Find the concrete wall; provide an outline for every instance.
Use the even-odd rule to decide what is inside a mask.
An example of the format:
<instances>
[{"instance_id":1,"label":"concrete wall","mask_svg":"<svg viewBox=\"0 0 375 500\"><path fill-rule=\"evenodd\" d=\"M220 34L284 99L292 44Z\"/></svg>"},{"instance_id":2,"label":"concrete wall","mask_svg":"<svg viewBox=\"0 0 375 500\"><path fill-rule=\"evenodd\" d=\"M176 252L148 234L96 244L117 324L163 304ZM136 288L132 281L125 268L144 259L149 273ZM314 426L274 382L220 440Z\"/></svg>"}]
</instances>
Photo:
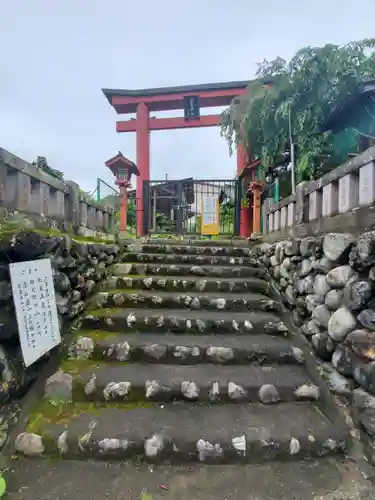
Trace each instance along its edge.
<instances>
[{"instance_id":1,"label":"concrete wall","mask_svg":"<svg viewBox=\"0 0 375 500\"><path fill-rule=\"evenodd\" d=\"M97 203L79 190L79 185L71 181L62 181L42 171L35 166L23 160L4 149L0 148L0 222L7 212L17 211L54 221L60 230L69 225L76 233L91 237L96 232L109 233L112 224L113 208Z\"/></svg>"}]
</instances>

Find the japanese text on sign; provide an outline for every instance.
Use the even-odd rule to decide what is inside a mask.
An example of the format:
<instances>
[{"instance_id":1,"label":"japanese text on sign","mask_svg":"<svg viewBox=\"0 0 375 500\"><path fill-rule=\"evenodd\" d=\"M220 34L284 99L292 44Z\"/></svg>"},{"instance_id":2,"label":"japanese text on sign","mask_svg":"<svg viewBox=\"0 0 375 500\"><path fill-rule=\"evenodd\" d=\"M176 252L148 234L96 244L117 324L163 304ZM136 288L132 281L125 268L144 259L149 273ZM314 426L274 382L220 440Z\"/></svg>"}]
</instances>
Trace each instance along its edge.
<instances>
[{"instance_id":1,"label":"japanese text on sign","mask_svg":"<svg viewBox=\"0 0 375 500\"><path fill-rule=\"evenodd\" d=\"M20 341L24 363L28 367L52 349L61 343L61 339L52 274L51 264L49 259L36 260L10 264L10 273Z\"/></svg>"},{"instance_id":2,"label":"japanese text on sign","mask_svg":"<svg viewBox=\"0 0 375 500\"><path fill-rule=\"evenodd\" d=\"M217 198L213 197L204 197L203 200L203 223L204 225L215 224L217 223Z\"/></svg>"}]
</instances>

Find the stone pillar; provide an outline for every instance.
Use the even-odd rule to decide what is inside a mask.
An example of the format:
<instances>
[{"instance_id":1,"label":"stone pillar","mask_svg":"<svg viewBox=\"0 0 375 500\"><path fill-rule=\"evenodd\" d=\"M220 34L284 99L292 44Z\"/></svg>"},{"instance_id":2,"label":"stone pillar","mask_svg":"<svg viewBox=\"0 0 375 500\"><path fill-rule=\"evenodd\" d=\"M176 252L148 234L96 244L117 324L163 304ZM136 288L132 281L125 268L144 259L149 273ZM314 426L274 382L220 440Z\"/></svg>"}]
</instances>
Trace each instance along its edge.
<instances>
[{"instance_id":1,"label":"stone pillar","mask_svg":"<svg viewBox=\"0 0 375 500\"><path fill-rule=\"evenodd\" d=\"M321 217L322 211L322 195L321 191L316 190L309 194L309 221L317 219Z\"/></svg>"},{"instance_id":2,"label":"stone pillar","mask_svg":"<svg viewBox=\"0 0 375 500\"><path fill-rule=\"evenodd\" d=\"M270 232L269 225L269 217L268 212L271 205L271 198L266 198L263 203L262 208L263 231L264 234L268 234L266 233Z\"/></svg>"},{"instance_id":3,"label":"stone pillar","mask_svg":"<svg viewBox=\"0 0 375 500\"><path fill-rule=\"evenodd\" d=\"M98 228L103 229L103 211L100 209L98 209L96 214L97 226Z\"/></svg>"},{"instance_id":4,"label":"stone pillar","mask_svg":"<svg viewBox=\"0 0 375 500\"><path fill-rule=\"evenodd\" d=\"M306 221L307 217L307 200L305 196L305 188L308 182L304 181L296 185L296 189L295 216L295 224L300 224Z\"/></svg>"},{"instance_id":5,"label":"stone pillar","mask_svg":"<svg viewBox=\"0 0 375 500\"><path fill-rule=\"evenodd\" d=\"M80 208L81 208L80 201L80 188L78 184L71 181L67 181L66 183L68 190L68 196L69 200L67 204L69 208L68 214L66 212L66 217L67 221L71 223L74 231L78 230L81 221Z\"/></svg>"},{"instance_id":6,"label":"stone pillar","mask_svg":"<svg viewBox=\"0 0 375 500\"><path fill-rule=\"evenodd\" d=\"M108 233L110 229L110 214L108 212L104 212L103 217L103 223L104 231Z\"/></svg>"},{"instance_id":7,"label":"stone pillar","mask_svg":"<svg viewBox=\"0 0 375 500\"><path fill-rule=\"evenodd\" d=\"M274 230L274 214L272 211L268 216L268 230L269 232L273 232Z\"/></svg>"},{"instance_id":8,"label":"stone pillar","mask_svg":"<svg viewBox=\"0 0 375 500\"><path fill-rule=\"evenodd\" d=\"M39 214L44 214L44 216L48 216L49 206L50 190L50 186L42 182L36 181L31 183L31 201L30 205L33 212Z\"/></svg>"},{"instance_id":9,"label":"stone pillar","mask_svg":"<svg viewBox=\"0 0 375 500\"><path fill-rule=\"evenodd\" d=\"M287 206L283 206L281 209L280 224L281 229L282 229L286 228L287 224Z\"/></svg>"},{"instance_id":10,"label":"stone pillar","mask_svg":"<svg viewBox=\"0 0 375 500\"><path fill-rule=\"evenodd\" d=\"M273 220L274 227L274 231L278 231L280 228L280 210L277 210L273 212L274 219Z\"/></svg>"},{"instance_id":11,"label":"stone pillar","mask_svg":"<svg viewBox=\"0 0 375 500\"><path fill-rule=\"evenodd\" d=\"M92 229L96 229L96 208L89 205L87 205L87 224L88 228Z\"/></svg>"},{"instance_id":12,"label":"stone pillar","mask_svg":"<svg viewBox=\"0 0 375 500\"><path fill-rule=\"evenodd\" d=\"M57 219L65 220L65 202L64 193L61 191L50 188L50 197L48 215Z\"/></svg>"},{"instance_id":13,"label":"stone pillar","mask_svg":"<svg viewBox=\"0 0 375 500\"><path fill-rule=\"evenodd\" d=\"M80 201L80 208L79 212L80 216L79 225L85 228L89 227L88 226L88 215L87 206L86 202L82 201L81 203Z\"/></svg>"},{"instance_id":14,"label":"stone pillar","mask_svg":"<svg viewBox=\"0 0 375 500\"><path fill-rule=\"evenodd\" d=\"M26 174L17 170L13 172L7 176L7 183L6 194L7 204L10 210L17 210L22 212L26 212L29 210L31 191L31 182L30 177Z\"/></svg>"},{"instance_id":15,"label":"stone pillar","mask_svg":"<svg viewBox=\"0 0 375 500\"><path fill-rule=\"evenodd\" d=\"M287 209L287 225L288 227L292 227L294 225L295 219L295 203L293 202L291 203L289 203Z\"/></svg>"},{"instance_id":16,"label":"stone pillar","mask_svg":"<svg viewBox=\"0 0 375 500\"><path fill-rule=\"evenodd\" d=\"M357 174L350 173L339 179L338 194L338 209L339 213L345 213L349 211L354 208L358 207L359 199L359 178Z\"/></svg>"},{"instance_id":17,"label":"stone pillar","mask_svg":"<svg viewBox=\"0 0 375 500\"><path fill-rule=\"evenodd\" d=\"M0 153L0 223L3 221L6 214L5 204L6 206L6 200L7 180L7 167L4 162L2 157Z\"/></svg>"},{"instance_id":18,"label":"stone pillar","mask_svg":"<svg viewBox=\"0 0 375 500\"><path fill-rule=\"evenodd\" d=\"M338 191L336 183L331 183L323 187L322 194L322 217L329 217L337 214L338 210Z\"/></svg>"},{"instance_id":19,"label":"stone pillar","mask_svg":"<svg viewBox=\"0 0 375 500\"><path fill-rule=\"evenodd\" d=\"M365 206L374 204L375 200L375 162L373 161L360 168L359 173L359 206Z\"/></svg>"}]
</instances>

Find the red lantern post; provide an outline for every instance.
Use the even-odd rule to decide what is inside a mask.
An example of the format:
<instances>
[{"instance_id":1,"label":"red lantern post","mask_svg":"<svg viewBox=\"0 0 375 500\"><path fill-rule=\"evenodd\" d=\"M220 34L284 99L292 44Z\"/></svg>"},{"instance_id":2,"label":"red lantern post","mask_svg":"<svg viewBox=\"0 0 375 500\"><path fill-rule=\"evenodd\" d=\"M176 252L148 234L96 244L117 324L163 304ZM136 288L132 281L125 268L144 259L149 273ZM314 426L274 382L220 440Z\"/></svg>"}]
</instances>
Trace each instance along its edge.
<instances>
[{"instance_id":1,"label":"red lantern post","mask_svg":"<svg viewBox=\"0 0 375 500\"><path fill-rule=\"evenodd\" d=\"M120 151L116 156L105 162L106 166L111 170L116 179L115 184L119 186L120 190L120 231L125 233L127 226L127 216L128 194L128 190L131 186L130 179L133 174L139 177L139 172L134 162L123 156L123 155Z\"/></svg>"}]
</instances>

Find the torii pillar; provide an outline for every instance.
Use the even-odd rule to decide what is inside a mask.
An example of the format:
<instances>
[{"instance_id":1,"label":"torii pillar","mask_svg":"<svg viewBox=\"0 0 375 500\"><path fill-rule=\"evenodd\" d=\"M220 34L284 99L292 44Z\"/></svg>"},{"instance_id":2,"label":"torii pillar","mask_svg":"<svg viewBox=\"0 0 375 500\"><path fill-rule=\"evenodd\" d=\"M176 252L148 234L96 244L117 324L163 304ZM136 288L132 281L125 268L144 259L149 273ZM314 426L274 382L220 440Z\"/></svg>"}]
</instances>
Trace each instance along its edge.
<instances>
[{"instance_id":1,"label":"torii pillar","mask_svg":"<svg viewBox=\"0 0 375 500\"><path fill-rule=\"evenodd\" d=\"M143 225L144 215L143 186L143 181L147 181L150 180L150 141L149 118L149 109L145 103L142 102L137 105L136 117L136 149L137 165L140 173L136 183L136 192L137 214L136 220L137 228L137 235L142 237L144 230Z\"/></svg>"},{"instance_id":2,"label":"torii pillar","mask_svg":"<svg viewBox=\"0 0 375 500\"><path fill-rule=\"evenodd\" d=\"M245 238L249 237L251 232L251 214L250 207L242 206L243 198L245 194L246 193L242 193L241 201L240 214L240 236ZM242 176L246 175L245 168L248 162L247 154L246 154L243 146L240 142L237 147L237 172L238 182L242 182Z\"/></svg>"}]
</instances>

